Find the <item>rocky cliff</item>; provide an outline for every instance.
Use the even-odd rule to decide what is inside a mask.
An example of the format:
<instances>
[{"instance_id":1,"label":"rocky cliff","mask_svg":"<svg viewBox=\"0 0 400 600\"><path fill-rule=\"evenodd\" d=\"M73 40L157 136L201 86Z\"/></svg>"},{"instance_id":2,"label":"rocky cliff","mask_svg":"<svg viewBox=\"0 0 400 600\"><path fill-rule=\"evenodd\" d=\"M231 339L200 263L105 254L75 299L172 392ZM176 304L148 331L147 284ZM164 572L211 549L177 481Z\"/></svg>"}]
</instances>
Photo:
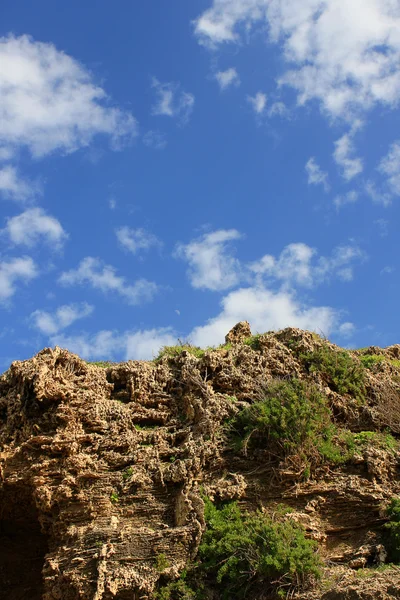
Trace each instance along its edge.
<instances>
[{"instance_id":1,"label":"rocky cliff","mask_svg":"<svg viewBox=\"0 0 400 600\"><path fill-rule=\"evenodd\" d=\"M281 594L293 598L335 600L367 600L400 598L400 568L389 563L387 506L400 495L400 345L347 352L310 332L292 329L252 337L247 323L238 324L228 335L224 346L204 351L188 346L165 349L154 362L130 361L119 364L90 364L61 348L45 349L28 361L15 361L0 379L0 600L133 600L159 598L193 598L201 587L201 598L225 598L221 581L198 565L198 548L208 525L205 515L205 499L220 507L236 501L243 514L272 515L299 524L307 539L314 540L322 575L282 586L251 573L241 597L266 599ZM284 429L273 431L271 417L250 427L251 407L272 398L270 390L292 381L309 386L314 395L304 395L308 403L318 391L318 407L307 412L308 425L303 437L287 437ZM172 588L183 572L189 578L188 586ZM298 414L298 432L303 430L303 412ZM320 415L317 430L311 413ZM282 406L289 407L282 395Z\"/></svg>"}]
</instances>

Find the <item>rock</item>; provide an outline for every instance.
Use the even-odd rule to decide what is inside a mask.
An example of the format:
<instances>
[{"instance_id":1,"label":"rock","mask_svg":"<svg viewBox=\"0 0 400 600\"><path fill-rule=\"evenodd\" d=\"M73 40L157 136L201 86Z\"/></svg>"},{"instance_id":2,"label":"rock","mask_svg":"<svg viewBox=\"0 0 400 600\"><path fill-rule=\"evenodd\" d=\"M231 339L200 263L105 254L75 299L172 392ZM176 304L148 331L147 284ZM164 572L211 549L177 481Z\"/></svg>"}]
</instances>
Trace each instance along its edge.
<instances>
[{"instance_id":1,"label":"rock","mask_svg":"<svg viewBox=\"0 0 400 600\"><path fill-rule=\"evenodd\" d=\"M89 364L65 349L45 349L28 361L15 361L0 380L0 600L16 597L32 600L93 600L152 599L159 581L176 578L195 558L205 527L203 493L218 502L236 500L243 509L281 516L282 504L292 510L284 516L303 525L309 537L318 543L320 554L327 563L325 582L334 581L332 589L315 586L305 591L290 590L292 600L385 600L399 597L400 573L395 567L377 573L367 567L387 560L381 528L385 520L384 510L391 498L400 494L399 449L371 444L358 449L352 460L343 464L313 464L308 475L299 455L277 458L261 447L246 455L233 449L227 426L237 412L261 397L272 380L305 379L324 395L340 426L358 432L366 427L380 433L386 426L396 433L400 403L396 364L375 373L366 369L367 398L363 404L334 390L323 373L307 371L300 356L326 345L333 353L341 350L312 333L293 328L261 335L255 347L244 342L252 335L248 322L240 322L226 335L230 347L206 351L200 359L189 351L152 362L130 361L105 368ZM390 347L387 356L397 356L398 345ZM255 587L247 600L258 600ZM386 356L385 349L373 349ZM356 577L360 571L369 577Z\"/></svg>"},{"instance_id":2,"label":"rock","mask_svg":"<svg viewBox=\"0 0 400 600\"><path fill-rule=\"evenodd\" d=\"M225 337L225 343L238 344L242 342L248 338L252 336L251 332L250 325L247 321L243 321L236 324L229 332Z\"/></svg>"}]
</instances>

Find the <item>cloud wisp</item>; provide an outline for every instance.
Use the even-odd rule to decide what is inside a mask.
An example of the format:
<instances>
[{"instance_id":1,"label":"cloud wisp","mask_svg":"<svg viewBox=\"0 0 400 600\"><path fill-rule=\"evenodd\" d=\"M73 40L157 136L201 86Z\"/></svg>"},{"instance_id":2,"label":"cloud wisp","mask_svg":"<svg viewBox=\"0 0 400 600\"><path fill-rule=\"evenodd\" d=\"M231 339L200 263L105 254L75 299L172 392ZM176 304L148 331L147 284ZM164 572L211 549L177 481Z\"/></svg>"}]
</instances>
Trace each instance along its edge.
<instances>
[{"instance_id":1,"label":"cloud wisp","mask_svg":"<svg viewBox=\"0 0 400 600\"><path fill-rule=\"evenodd\" d=\"M178 119L181 124L185 124L188 122L194 107L195 99L194 95L182 90L180 84L172 82L161 83L157 78L152 78L152 86L156 95L156 100L152 108L152 114L156 116L166 116Z\"/></svg>"},{"instance_id":2,"label":"cloud wisp","mask_svg":"<svg viewBox=\"0 0 400 600\"><path fill-rule=\"evenodd\" d=\"M80 263L78 268L62 273L58 280L61 285L69 286L76 285L90 285L92 288L97 289L104 293L112 293L116 294L132 305L136 305L151 301L158 290L158 286L153 282L143 279L139 279L132 284L128 283L126 279L122 276L117 275L114 267L104 264L98 258L86 257Z\"/></svg>"},{"instance_id":3,"label":"cloud wisp","mask_svg":"<svg viewBox=\"0 0 400 600\"><path fill-rule=\"evenodd\" d=\"M311 157L306 163L305 168L308 178L308 184L313 185L322 185L325 191L325 192L329 192L330 188L328 177L328 173L322 170L320 166L317 163L315 158Z\"/></svg>"},{"instance_id":4,"label":"cloud wisp","mask_svg":"<svg viewBox=\"0 0 400 600\"><path fill-rule=\"evenodd\" d=\"M4 165L0 170L0 195L2 195L4 199L20 202L30 201L41 194L41 188L37 182L28 181L21 176L16 167L9 165Z\"/></svg>"},{"instance_id":5,"label":"cloud wisp","mask_svg":"<svg viewBox=\"0 0 400 600\"><path fill-rule=\"evenodd\" d=\"M73 324L76 321L88 317L93 313L94 307L86 303L81 303L79 304L72 304L60 306L52 313L41 310L34 311L31 315L31 320L35 328L39 330L42 333L48 335L53 335Z\"/></svg>"},{"instance_id":6,"label":"cloud wisp","mask_svg":"<svg viewBox=\"0 0 400 600\"><path fill-rule=\"evenodd\" d=\"M142 251L147 251L153 247L161 247L161 241L153 234L142 228L131 228L127 226L119 227L115 232L120 245L131 253L136 254Z\"/></svg>"},{"instance_id":7,"label":"cloud wisp","mask_svg":"<svg viewBox=\"0 0 400 600\"><path fill-rule=\"evenodd\" d=\"M16 292L16 286L17 282L27 283L35 278L39 275L38 269L31 257L23 257L0 261L0 302L8 301Z\"/></svg>"},{"instance_id":8,"label":"cloud wisp","mask_svg":"<svg viewBox=\"0 0 400 600\"><path fill-rule=\"evenodd\" d=\"M240 84L240 78L235 68L229 68L224 71L219 71L215 73L215 78L219 86L221 91L224 91L231 87L238 87Z\"/></svg>"}]
</instances>

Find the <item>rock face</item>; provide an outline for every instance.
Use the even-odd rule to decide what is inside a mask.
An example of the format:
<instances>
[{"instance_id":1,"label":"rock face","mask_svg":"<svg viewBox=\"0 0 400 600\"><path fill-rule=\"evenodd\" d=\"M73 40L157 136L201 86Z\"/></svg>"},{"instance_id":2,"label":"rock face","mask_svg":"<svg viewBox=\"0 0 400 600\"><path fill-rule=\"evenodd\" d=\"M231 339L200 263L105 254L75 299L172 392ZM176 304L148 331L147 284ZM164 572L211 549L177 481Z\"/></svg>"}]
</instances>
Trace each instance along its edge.
<instances>
[{"instance_id":1,"label":"rock face","mask_svg":"<svg viewBox=\"0 0 400 600\"><path fill-rule=\"evenodd\" d=\"M400 492L399 450L367 446L344 465L324 466L307 478L287 464L267 463L261 452L248 456L231 451L224 435L224 423L259 396L260 387L277 378L311 379L327 396L335 416L352 431L381 431L389 426L394 436L400 434L400 369L396 362L400 355L400 345L369 353L385 357L366 373L366 400L362 403L336 391L323 375L306 369L300 355L328 345L334 353L340 350L311 333L293 329L261 335L253 343L248 323L240 323L226 336L227 345L195 357L189 350L151 362L132 361L104 367L90 364L61 348L46 349L28 361L14 362L0 380L0 600L137 600L152 599L159 580L175 579L196 554L205 526L202 491L215 500L237 500L249 510L272 510L281 501L292 508L292 517L305 526L308 535L318 541L320 555L326 562L326 580L331 583L292 598L343 600L399 598L400 571L395 567L360 578L357 570L383 562L386 556L381 537L385 505ZM352 357L358 362L361 350Z\"/></svg>"}]
</instances>

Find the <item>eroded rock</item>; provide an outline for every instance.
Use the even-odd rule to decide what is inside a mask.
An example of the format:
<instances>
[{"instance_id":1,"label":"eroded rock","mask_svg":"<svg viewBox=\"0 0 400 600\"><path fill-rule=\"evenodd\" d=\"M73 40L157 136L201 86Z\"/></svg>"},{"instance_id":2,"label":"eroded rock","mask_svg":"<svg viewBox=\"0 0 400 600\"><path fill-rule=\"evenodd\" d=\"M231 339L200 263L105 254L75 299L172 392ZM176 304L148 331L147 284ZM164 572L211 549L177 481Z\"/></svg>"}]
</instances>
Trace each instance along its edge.
<instances>
[{"instance_id":1,"label":"eroded rock","mask_svg":"<svg viewBox=\"0 0 400 600\"><path fill-rule=\"evenodd\" d=\"M267 460L261 451L250 458L236 455L227 443L225 424L243 407L256 400L271 380L294 377L309 379L325 394L339 419L355 432L367 428L380 431L389 426L395 435L400 404L399 382L393 377L400 346L372 350L387 357L389 362L375 371L366 371L367 396L363 404L330 388L324 377L306 370L300 356L328 343L333 352L340 350L317 336L294 328L257 337L257 349L244 342L252 336L248 322L241 322L225 338L232 347L210 350L200 359L185 350L178 356L165 356L155 362L131 361L106 368L91 365L63 349L46 349L28 361L16 361L0 379L0 576L3 582L0 599L61 600L120 600L151 599L160 577L175 579L196 554L205 526L202 490L217 501L238 500L245 509L273 512L280 502L292 507L291 517L303 524L309 536L318 541L322 557L344 574L334 590L308 591L308 599L340 600L398 597L399 572L394 569L364 579L355 577L358 570L385 561L380 537L383 523L382 508L400 491L398 450L367 447L347 464L335 467L322 467L308 479L295 466ZM28 567L21 573L18 557L24 557Z\"/></svg>"}]
</instances>

